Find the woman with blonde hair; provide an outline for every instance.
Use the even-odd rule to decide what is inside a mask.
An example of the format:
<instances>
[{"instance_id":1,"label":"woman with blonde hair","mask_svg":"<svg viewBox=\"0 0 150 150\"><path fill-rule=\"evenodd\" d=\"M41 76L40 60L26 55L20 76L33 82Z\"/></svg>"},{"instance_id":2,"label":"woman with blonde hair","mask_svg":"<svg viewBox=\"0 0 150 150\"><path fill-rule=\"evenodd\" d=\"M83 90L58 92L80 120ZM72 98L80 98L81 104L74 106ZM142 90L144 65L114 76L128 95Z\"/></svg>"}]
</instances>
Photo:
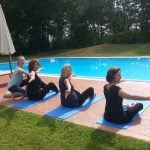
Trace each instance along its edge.
<instances>
[{"instance_id":1,"label":"woman with blonde hair","mask_svg":"<svg viewBox=\"0 0 150 150\"><path fill-rule=\"evenodd\" d=\"M64 66L61 71L61 75L59 81L59 86L61 94L61 103L64 107L75 108L79 107L80 106L84 103L87 98L93 99L94 95L94 89L91 87L90 87L84 91L84 92L80 94L81 93L76 90L75 89L71 82L72 76L73 78L72 67L69 65L64 65Z\"/></svg>"},{"instance_id":2,"label":"woman with blonde hair","mask_svg":"<svg viewBox=\"0 0 150 150\"><path fill-rule=\"evenodd\" d=\"M8 91L11 92L11 97L13 98L17 95L21 96L25 96L26 94L26 90L23 88L22 87L26 85L24 82L24 75L28 76L28 73L23 70L23 65L24 67L25 60L24 56L18 56L17 61L17 66L13 73L12 78L9 80L8 85Z\"/></svg>"}]
</instances>

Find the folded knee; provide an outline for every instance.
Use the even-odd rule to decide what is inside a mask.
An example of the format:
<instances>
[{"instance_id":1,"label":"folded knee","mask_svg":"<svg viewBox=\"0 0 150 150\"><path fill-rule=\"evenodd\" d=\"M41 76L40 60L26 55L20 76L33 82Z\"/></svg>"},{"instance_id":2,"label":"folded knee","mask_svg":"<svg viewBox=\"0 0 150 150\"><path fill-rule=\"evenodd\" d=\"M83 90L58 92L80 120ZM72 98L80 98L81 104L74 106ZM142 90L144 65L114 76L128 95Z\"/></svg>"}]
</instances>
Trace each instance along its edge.
<instances>
[{"instance_id":1,"label":"folded knee","mask_svg":"<svg viewBox=\"0 0 150 150\"><path fill-rule=\"evenodd\" d=\"M89 87L89 90L94 91L94 88L93 87Z\"/></svg>"},{"instance_id":2,"label":"folded knee","mask_svg":"<svg viewBox=\"0 0 150 150\"><path fill-rule=\"evenodd\" d=\"M140 103L135 104L138 106L139 110L142 110L143 109L143 105L144 104Z\"/></svg>"}]
</instances>

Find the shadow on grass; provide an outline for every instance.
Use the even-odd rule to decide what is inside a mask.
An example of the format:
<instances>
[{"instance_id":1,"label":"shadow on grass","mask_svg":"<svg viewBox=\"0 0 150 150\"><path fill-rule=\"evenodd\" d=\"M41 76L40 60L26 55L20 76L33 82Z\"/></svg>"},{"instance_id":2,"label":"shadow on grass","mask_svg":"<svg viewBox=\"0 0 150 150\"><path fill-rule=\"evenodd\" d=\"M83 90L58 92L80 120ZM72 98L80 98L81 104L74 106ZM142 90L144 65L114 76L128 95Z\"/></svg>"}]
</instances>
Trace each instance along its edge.
<instances>
[{"instance_id":1,"label":"shadow on grass","mask_svg":"<svg viewBox=\"0 0 150 150\"><path fill-rule=\"evenodd\" d=\"M97 129L92 132L90 140L86 146L85 150L86 149L89 149L90 150L94 148L95 150L106 149L111 146L113 147L114 140L116 137L116 135L111 133L105 132L98 129Z\"/></svg>"},{"instance_id":2,"label":"shadow on grass","mask_svg":"<svg viewBox=\"0 0 150 150\"><path fill-rule=\"evenodd\" d=\"M37 126L42 127L48 127L50 131L51 130L53 132L57 131L56 130L56 128L55 119L50 118L45 116L44 116L42 117L41 117L37 123Z\"/></svg>"},{"instance_id":3,"label":"shadow on grass","mask_svg":"<svg viewBox=\"0 0 150 150\"><path fill-rule=\"evenodd\" d=\"M5 127L9 126L11 123L11 122L15 117L15 115L18 110L16 109L12 109L2 106L0 106L0 118L4 119L5 121L6 119L5 126Z\"/></svg>"}]
</instances>

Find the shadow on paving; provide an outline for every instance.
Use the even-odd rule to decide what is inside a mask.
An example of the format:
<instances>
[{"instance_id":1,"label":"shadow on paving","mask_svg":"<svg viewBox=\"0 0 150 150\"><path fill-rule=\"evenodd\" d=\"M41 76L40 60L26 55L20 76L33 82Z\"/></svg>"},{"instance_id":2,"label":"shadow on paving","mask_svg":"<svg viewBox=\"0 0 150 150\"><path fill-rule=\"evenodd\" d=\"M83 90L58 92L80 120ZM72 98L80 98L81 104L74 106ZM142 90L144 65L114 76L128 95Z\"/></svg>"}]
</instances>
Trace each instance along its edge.
<instances>
[{"instance_id":1,"label":"shadow on paving","mask_svg":"<svg viewBox=\"0 0 150 150\"><path fill-rule=\"evenodd\" d=\"M1 85L0 83L0 88L3 88L7 86L7 83L2 83Z\"/></svg>"}]
</instances>

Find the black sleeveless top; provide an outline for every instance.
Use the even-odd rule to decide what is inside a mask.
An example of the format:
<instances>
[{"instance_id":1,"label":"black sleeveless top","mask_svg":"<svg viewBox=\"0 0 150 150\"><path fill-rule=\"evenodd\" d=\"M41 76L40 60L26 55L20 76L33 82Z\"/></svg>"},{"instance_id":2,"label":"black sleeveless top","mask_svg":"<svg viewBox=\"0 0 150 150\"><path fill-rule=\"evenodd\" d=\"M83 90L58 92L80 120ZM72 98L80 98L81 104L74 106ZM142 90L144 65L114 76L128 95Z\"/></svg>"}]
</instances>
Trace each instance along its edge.
<instances>
[{"instance_id":1,"label":"black sleeveless top","mask_svg":"<svg viewBox=\"0 0 150 150\"><path fill-rule=\"evenodd\" d=\"M59 82L59 86L61 94L61 101L62 105L66 100L70 100L68 99L69 98L65 99L65 93L67 89L66 84L65 86L64 80L67 78L61 77L60 76ZM72 84L70 80L69 80L71 87L71 91L70 95L71 95L74 90L74 86ZM70 97L72 96L68 96Z\"/></svg>"},{"instance_id":2,"label":"black sleeveless top","mask_svg":"<svg viewBox=\"0 0 150 150\"><path fill-rule=\"evenodd\" d=\"M31 96L36 95L38 90L42 88L43 88L44 84L43 82L37 74L36 72L35 75L35 79L29 83L28 82L27 89L27 93L28 97L33 97Z\"/></svg>"},{"instance_id":3,"label":"black sleeveless top","mask_svg":"<svg viewBox=\"0 0 150 150\"><path fill-rule=\"evenodd\" d=\"M107 90L107 85L105 85L104 88L104 93L106 100L105 110L104 117L107 121L115 121L123 118L124 116L125 118L124 114L125 116L123 109L123 98L118 95L118 93L121 88L115 85L113 85L108 89Z\"/></svg>"}]
</instances>

